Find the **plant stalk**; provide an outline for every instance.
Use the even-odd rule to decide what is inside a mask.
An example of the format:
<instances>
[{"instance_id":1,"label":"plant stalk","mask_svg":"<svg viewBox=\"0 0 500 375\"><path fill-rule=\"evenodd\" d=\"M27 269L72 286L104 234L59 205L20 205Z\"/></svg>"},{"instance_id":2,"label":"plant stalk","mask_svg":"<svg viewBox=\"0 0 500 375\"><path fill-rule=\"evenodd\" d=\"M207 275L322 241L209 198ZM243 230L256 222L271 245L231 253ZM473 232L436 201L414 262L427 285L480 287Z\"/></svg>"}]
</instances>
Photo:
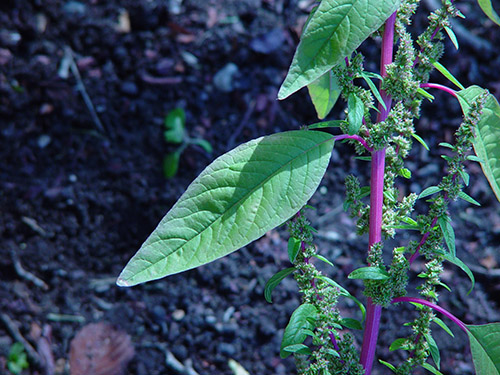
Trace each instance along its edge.
<instances>
[{"instance_id":1,"label":"plant stalk","mask_svg":"<svg viewBox=\"0 0 500 375\"><path fill-rule=\"evenodd\" d=\"M374 244L381 242L382 238L383 194L384 182L385 156L386 152L385 148L372 152L371 176L371 181L369 231L369 243L368 252L370 252ZM382 306L373 304L371 298L367 299L367 313L360 362L365 370L365 375L371 374L379 330ZM394 29L396 17L396 12L390 16L386 22L382 41L381 62L381 77L387 76L386 65L393 62ZM381 90L381 95L385 104L385 108L379 103L379 114L377 118L377 122L385 121L390 111L392 99L387 93Z\"/></svg>"}]
</instances>

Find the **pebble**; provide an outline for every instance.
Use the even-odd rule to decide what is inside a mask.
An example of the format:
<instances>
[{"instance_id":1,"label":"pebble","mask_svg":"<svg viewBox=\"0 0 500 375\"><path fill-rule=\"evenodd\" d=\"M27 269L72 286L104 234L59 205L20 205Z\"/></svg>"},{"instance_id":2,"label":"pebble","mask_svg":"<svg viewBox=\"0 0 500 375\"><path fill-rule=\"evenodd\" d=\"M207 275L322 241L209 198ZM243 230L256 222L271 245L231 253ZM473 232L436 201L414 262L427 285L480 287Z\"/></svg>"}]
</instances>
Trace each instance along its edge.
<instances>
[{"instance_id":1,"label":"pebble","mask_svg":"<svg viewBox=\"0 0 500 375\"><path fill-rule=\"evenodd\" d=\"M0 65L5 65L10 62L12 58L12 54L9 49L6 49L0 48Z\"/></svg>"},{"instance_id":2,"label":"pebble","mask_svg":"<svg viewBox=\"0 0 500 375\"><path fill-rule=\"evenodd\" d=\"M185 316L185 311L181 309L176 309L172 314L172 318L177 321L178 321L182 320Z\"/></svg>"},{"instance_id":3,"label":"pebble","mask_svg":"<svg viewBox=\"0 0 500 375\"><path fill-rule=\"evenodd\" d=\"M259 53L264 54L269 54L281 48L285 41L285 36L283 30L279 28L275 28L268 32L260 35L251 40L249 45L252 50Z\"/></svg>"},{"instance_id":4,"label":"pebble","mask_svg":"<svg viewBox=\"0 0 500 375\"><path fill-rule=\"evenodd\" d=\"M233 63L229 63L226 65L214 75L213 80L215 87L219 90L223 92L231 92L234 88L234 78L236 74L237 74L239 70L237 65Z\"/></svg>"},{"instance_id":5,"label":"pebble","mask_svg":"<svg viewBox=\"0 0 500 375\"><path fill-rule=\"evenodd\" d=\"M122 83L121 88L122 93L133 96L137 95L139 91L137 86L134 82L126 81Z\"/></svg>"},{"instance_id":6,"label":"pebble","mask_svg":"<svg viewBox=\"0 0 500 375\"><path fill-rule=\"evenodd\" d=\"M63 6L63 10L67 13L71 15L81 15L85 14L87 9L86 5L80 2L76 1L69 1Z\"/></svg>"},{"instance_id":7,"label":"pebble","mask_svg":"<svg viewBox=\"0 0 500 375\"><path fill-rule=\"evenodd\" d=\"M220 353L223 355L231 357L232 356L235 354L236 354L236 349L234 346L234 345L227 343L222 343L219 345Z\"/></svg>"},{"instance_id":8,"label":"pebble","mask_svg":"<svg viewBox=\"0 0 500 375\"><path fill-rule=\"evenodd\" d=\"M21 34L16 31L5 30L1 30L0 33L0 43L4 45L9 47L16 46L21 40Z\"/></svg>"},{"instance_id":9,"label":"pebble","mask_svg":"<svg viewBox=\"0 0 500 375\"><path fill-rule=\"evenodd\" d=\"M165 309L165 308L160 305L155 305L152 310L152 317L155 322L155 323L160 324L166 321L166 317L167 313Z\"/></svg>"},{"instance_id":10,"label":"pebble","mask_svg":"<svg viewBox=\"0 0 500 375\"><path fill-rule=\"evenodd\" d=\"M51 138L49 135L43 134L44 135L40 135L40 136L38 139L37 143L40 148L43 149L48 146L51 142Z\"/></svg>"}]
</instances>

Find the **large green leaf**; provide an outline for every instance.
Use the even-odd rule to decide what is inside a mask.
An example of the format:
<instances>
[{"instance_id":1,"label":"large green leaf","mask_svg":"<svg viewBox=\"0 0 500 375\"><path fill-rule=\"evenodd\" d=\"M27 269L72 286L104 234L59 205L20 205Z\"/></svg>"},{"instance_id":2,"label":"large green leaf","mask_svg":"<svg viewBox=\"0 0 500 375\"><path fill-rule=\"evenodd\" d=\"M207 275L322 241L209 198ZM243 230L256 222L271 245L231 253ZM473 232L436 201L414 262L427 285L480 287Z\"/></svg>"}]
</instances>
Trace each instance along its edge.
<instances>
[{"instance_id":1,"label":"large green leaf","mask_svg":"<svg viewBox=\"0 0 500 375\"><path fill-rule=\"evenodd\" d=\"M477 375L500 375L500 323L490 323L492 324L478 325L467 325L468 333L473 360Z\"/></svg>"},{"instance_id":2,"label":"large green leaf","mask_svg":"<svg viewBox=\"0 0 500 375\"><path fill-rule=\"evenodd\" d=\"M292 353L283 349L293 345L302 344L307 337L307 333L303 330L311 330L315 327L309 322L310 318L316 318L317 310L315 306L311 304L302 304L294 311L284 332L280 350L280 354L281 358L286 358Z\"/></svg>"},{"instance_id":3,"label":"large green leaf","mask_svg":"<svg viewBox=\"0 0 500 375\"><path fill-rule=\"evenodd\" d=\"M500 201L500 105L494 96L489 94L486 100L482 115L475 132L475 136L473 144L477 156L482 160L480 164L498 200ZM464 113L467 113L470 107L470 103L478 96L485 92L480 86L472 86L460 91L457 94Z\"/></svg>"},{"instance_id":4,"label":"large green leaf","mask_svg":"<svg viewBox=\"0 0 500 375\"><path fill-rule=\"evenodd\" d=\"M287 76L278 93L278 98L283 99L319 78L351 53L367 38L375 31L380 28L390 15L397 10L401 2L400 0L322 0L319 6L310 19L303 32Z\"/></svg>"},{"instance_id":5,"label":"large green leaf","mask_svg":"<svg viewBox=\"0 0 500 375\"><path fill-rule=\"evenodd\" d=\"M121 273L116 284L120 286L131 286L194 268L224 256L244 246L291 217L305 204L317 188L326 170L334 143L333 136L322 132L301 130L281 133L259 138L241 145L218 158L197 177L167 214Z\"/></svg>"},{"instance_id":6,"label":"large green leaf","mask_svg":"<svg viewBox=\"0 0 500 375\"><path fill-rule=\"evenodd\" d=\"M478 3L485 14L494 22L498 25L500 26L500 18L499 16L493 8L491 0L477 0Z\"/></svg>"},{"instance_id":7,"label":"large green leaf","mask_svg":"<svg viewBox=\"0 0 500 375\"><path fill-rule=\"evenodd\" d=\"M328 115L338 99L340 95L341 91L336 77L331 70L330 70L311 83L307 86L312 102L316 110L319 119L324 119Z\"/></svg>"}]
</instances>

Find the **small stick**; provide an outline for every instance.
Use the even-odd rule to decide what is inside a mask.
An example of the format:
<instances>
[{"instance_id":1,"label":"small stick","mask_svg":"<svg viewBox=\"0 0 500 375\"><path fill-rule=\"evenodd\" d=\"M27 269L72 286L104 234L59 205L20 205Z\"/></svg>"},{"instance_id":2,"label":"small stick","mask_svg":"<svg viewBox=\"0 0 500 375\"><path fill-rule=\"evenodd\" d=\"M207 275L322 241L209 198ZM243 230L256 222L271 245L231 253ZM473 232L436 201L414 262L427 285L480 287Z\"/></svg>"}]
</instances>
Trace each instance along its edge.
<instances>
[{"instance_id":1,"label":"small stick","mask_svg":"<svg viewBox=\"0 0 500 375\"><path fill-rule=\"evenodd\" d=\"M11 256L15 270L18 275L19 276L31 282L38 287L44 290L48 290L49 288L47 284L41 279L36 276L30 272L25 270L22 266L19 258L17 254L14 250L11 250Z\"/></svg>"},{"instance_id":2,"label":"small stick","mask_svg":"<svg viewBox=\"0 0 500 375\"><path fill-rule=\"evenodd\" d=\"M29 361L37 367L42 368L42 362L40 357L37 352L33 347L22 335L19 330L17 326L10 318L7 314L1 312L0 316L0 320L3 322L7 329L14 339L16 341L21 343L26 351Z\"/></svg>"},{"instance_id":3,"label":"small stick","mask_svg":"<svg viewBox=\"0 0 500 375\"><path fill-rule=\"evenodd\" d=\"M70 47L66 46L65 49L65 56L68 60L70 69L74 76L77 82L77 88L80 92L85 103L96 126L100 132L105 133L104 127L98 116L94 106L85 88L84 84L73 56L73 52Z\"/></svg>"}]
</instances>

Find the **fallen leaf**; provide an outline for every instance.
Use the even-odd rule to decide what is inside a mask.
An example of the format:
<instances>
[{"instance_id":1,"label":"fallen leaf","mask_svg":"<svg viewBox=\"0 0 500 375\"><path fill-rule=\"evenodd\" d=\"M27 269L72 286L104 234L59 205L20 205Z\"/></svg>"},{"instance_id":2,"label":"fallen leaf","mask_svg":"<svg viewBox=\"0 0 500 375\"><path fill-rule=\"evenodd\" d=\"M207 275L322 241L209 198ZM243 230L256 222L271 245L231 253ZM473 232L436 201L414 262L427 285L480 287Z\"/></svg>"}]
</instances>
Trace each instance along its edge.
<instances>
[{"instance_id":1,"label":"fallen leaf","mask_svg":"<svg viewBox=\"0 0 500 375\"><path fill-rule=\"evenodd\" d=\"M124 373L125 368L128 363L134 356L134 349L131 343L130 337L124 332L117 329L106 323L91 323L83 327L71 341L70 350L70 375L120 375Z\"/></svg>"}]
</instances>

